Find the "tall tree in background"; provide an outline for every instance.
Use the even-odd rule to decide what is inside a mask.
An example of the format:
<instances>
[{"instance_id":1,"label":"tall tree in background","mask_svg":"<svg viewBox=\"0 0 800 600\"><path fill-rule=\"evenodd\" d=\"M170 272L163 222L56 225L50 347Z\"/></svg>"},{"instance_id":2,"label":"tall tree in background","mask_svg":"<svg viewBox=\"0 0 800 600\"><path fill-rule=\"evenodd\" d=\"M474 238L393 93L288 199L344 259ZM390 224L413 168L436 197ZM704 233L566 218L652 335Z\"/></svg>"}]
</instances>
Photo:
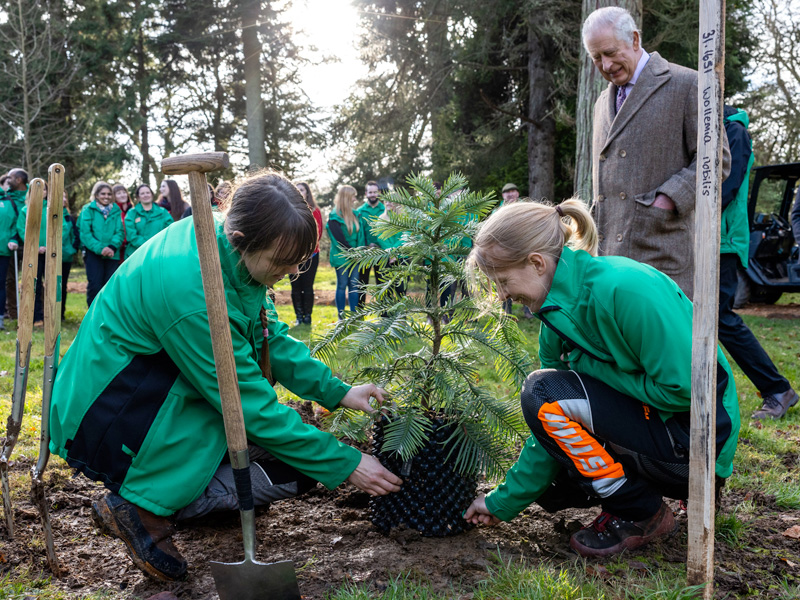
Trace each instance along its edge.
<instances>
[{"instance_id":1,"label":"tall tree in background","mask_svg":"<svg viewBox=\"0 0 800 600\"><path fill-rule=\"evenodd\" d=\"M259 37L259 25L262 18L262 2L258 0L241 0L239 8L241 12L242 41L244 56L244 65L248 153L251 169L267 166L266 142L264 129L265 125L265 113L262 97L261 74L261 41Z\"/></svg>"},{"instance_id":2,"label":"tall tree in background","mask_svg":"<svg viewBox=\"0 0 800 600\"><path fill-rule=\"evenodd\" d=\"M67 58L68 37L59 29L55 27L50 14L62 12L56 2L36 2L29 0L15 0L6 5L6 20L0 26L0 62L4 66L0 72L0 164L7 169L22 166L34 177L46 173L48 165L79 142L85 119L77 120L62 110L62 99L66 97L77 71L76 65Z\"/></svg>"},{"instance_id":3,"label":"tall tree in background","mask_svg":"<svg viewBox=\"0 0 800 600\"><path fill-rule=\"evenodd\" d=\"M760 83L744 97L745 107L749 113L756 157L760 164L767 164L798 161L800 154L800 57L800 21L797 17L798 2L791 3L795 10L788 10L785 2L774 0L758 0L750 26L762 42L755 52L755 62L761 70Z\"/></svg>"},{"instance_id":4,"label":"tall tree in background","mask_svg":"<svg viewBox=\"0 0 800 600\"><path fill-rule=\"evenodd\" d=\"M594 105L602 92L609 84L601 75L583 46L581 34L580 38L580 69L578 87L576 118L576 144L574 190L577 195L587 203L592 202L592 147L591 149ZM642 26L642 0L582 0L581 26L588 16L597 9L608 6L619 6L628 10L631 14L640 30Z\"/></svg>"},{"instance_id":5,"label":"tall tree in background","mask_svg":"<svg viewBox=\"0 0 800 600\"><path fill-rule=\"evenodd\" d=\"M556 109L559 93L572 86L574 79L566 76L569 71L564 64L565 59L575 57L577 50L574 44L574 24L580 15L580 10L575 3L568 0L529 0L527 8L529 53L528 62L528 87L529 91L528 128L529 194L531 198L555 200Z\"/></svg>"},{"instance_id":6,"label":"tall tree in background","mask_svg":"<svg viewBox=\"0 0 800 600\"><path fill-rule=\"evenodd\" d=\"M361 182L384 175L402 181L413 172L433 165L434 177L443 178L448 153L436 146L441 129L447 126L444 111L452 96L453 76L452 52L456 42L452 24L459 12L457 3L449 0L357 0L356 4L363 12L363 24L368 33L362 43L362 58L369 67L371 76L358 83L358 89L339 110L340 116L332 126L333 138L349 145L349 151L341 166L340 177L348 181Z\"/></svg>"}]
</instances>

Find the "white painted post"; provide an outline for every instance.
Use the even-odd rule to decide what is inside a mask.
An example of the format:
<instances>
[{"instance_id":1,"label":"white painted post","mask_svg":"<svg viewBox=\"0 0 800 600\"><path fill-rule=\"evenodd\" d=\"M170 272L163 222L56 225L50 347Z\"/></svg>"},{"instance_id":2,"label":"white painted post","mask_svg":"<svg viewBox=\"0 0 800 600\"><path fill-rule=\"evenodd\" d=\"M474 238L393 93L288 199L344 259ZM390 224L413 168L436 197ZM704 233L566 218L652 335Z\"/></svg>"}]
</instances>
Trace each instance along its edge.
<instances>
[{"instance_id":1,"label":"white painted post","mask_svg":"<svg viewBox=\"0 0 800 600\"><path fill-rule=\"evenodd\" d=\"M716 379L718 332L719 266L722 168L722 115L724 76L725 4L720 0L701 0L699 19L698 118L696 201L694 302L692 370L691 440L689 490L687 579L690 585L706 584L703 598L713 598L716 435Z\"/></svg>"}]
</instances>

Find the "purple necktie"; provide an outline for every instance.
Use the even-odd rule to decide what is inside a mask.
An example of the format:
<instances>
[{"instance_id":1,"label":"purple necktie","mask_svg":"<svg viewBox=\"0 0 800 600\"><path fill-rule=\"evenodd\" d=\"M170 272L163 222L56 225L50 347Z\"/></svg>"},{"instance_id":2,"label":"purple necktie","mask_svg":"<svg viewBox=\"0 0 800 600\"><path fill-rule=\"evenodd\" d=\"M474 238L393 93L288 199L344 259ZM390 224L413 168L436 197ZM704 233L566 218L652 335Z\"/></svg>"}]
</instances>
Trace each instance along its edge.
<instances>
[{"instance_id":1,"label":"purple necktie","mask_svg":"<svg viewBox=\"0 0 800 600\"><path fill-rule=\"evenodd\" d=\"M627 96L627 86L623 86L618 88L616 99L616 111L618 114Z\"/></svg>"}]
</instances>

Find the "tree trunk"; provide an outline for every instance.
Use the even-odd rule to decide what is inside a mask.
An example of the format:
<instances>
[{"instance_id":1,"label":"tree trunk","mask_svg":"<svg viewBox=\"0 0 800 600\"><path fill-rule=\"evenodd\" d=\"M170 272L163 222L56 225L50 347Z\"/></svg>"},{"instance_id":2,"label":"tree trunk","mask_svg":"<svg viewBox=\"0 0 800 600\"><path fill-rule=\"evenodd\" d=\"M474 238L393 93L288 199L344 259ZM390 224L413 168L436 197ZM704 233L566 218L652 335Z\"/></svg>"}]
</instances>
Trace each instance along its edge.
<instances>
[{"instance_id":1,"label":"tree trunk","mask_svg":"<svg viewBox=\"0 0 800 600\"><path fill-rule=\"evenodd\" d=\"M432 165L434 177L443 181L447 176L448 161L441 148L441 141L442 133L448 129L446 118L445 109L449 101L449 88L451 59L449 50L448 31L448 4L446 0L438 0L433 3L433 9L425 25L427 41L427 50L429 70L428 95L427 99L430 104L432 148Z\"/></svg>"},{"instance_id":2,"label":"tree trunk","mask_svg":"<svg viewBox=\"0 0 800 600\"><path fill-rule=\"evenodd\" d=\"M25 168L32 178L35 172L32 159L31 144L31 130L30 107L28 88L26 33L27 28L23 14L23 4L22 0L18 0L19 30L19 46L21 53L22 87L23 107L23 143Z\"/></svg>"},{"instance_id":3,"label":"tree trunk","mask_svg":"<svg viewBox=\"0 0 800 600\"><path fill-rule=\"evenodd\" d=\"M529 198L536 200L543 199L554 200L554 167L555 121L552 102L553 84L552 78L554 53L551 40L529 24L528 31L528 40L529 54L528 65L529 85L528 134ZM530 19L535 19L537 15L530 15Z\"/></svg>"},{"instance_id":4,"label":"tree trunk","mask_svg":"<svg viewBox=\"0 0 800 600\"><path fill-rule=\"evenodd\" d=\"M137 38L136 53L137 51L137 78L139 102L139 113L141 120L140 128L142 161L141 170L141 181L146 184L150 185L150 172L151 158L149 150L149 128L148 123L149 111L148 102L149 86L147 82L147 67L145 63L144 40L143 28L140 27Z\"/></svg>"},{"instance_id":5,"label":"tree trunk","mask_svg":"<svg viewBox=\"0 0 800 600\"><path fill-rule=\"evenodd\" d=\"M592 141L594 104L608 84L594 65L583 45L581 36L581 66L579 75L576 120L577 133L574 191L582 199L590 205L593 199L592 182ZM619 6L628 10L640 29L642 21L642 0L583 0L581 25L593 10L607 6Z\"/></svg>"},{"instance_id":6,"label":"tree trunk","mask_svg":"<svg viewBox=\"0 0 800 600\"><path fill-rule=\"evenodd\" d=\"M248 146L250 169L262 168L267 166L267 158L265 144L265 125L264 108L261 93L261 67L260 63L261 45L258 34L258 18L260 11L260 1L250 1L243 7L242 28L242 40L243 44Z\"/></svg>"}]
</instances>

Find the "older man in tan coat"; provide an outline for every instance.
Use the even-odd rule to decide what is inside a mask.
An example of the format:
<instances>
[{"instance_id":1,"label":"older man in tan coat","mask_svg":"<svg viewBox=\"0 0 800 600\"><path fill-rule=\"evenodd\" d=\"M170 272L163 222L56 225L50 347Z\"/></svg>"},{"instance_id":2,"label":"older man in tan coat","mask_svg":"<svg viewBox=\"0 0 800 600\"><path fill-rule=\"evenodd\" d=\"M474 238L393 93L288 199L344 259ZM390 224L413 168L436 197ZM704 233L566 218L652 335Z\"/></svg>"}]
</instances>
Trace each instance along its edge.
<instances>
[{"instance_id":1,"label":"older man in tan coat","mask_svg":"<svg viewBox=\"0 0 800 600\"><path fill-rule=\"evenodd\" d=\"M583 25L584 46L603 77L610 82L595 104L593 132L593 208L600 235L600 254L625 256L649 264L671 277L691 299L693 291L694 257L694 225L697 125L697 72L668 62L657 53L648 54L641 46L640 35L630 14L620 7L605 7L591 13ZM730 157L725 140L723 178L728 176Z\"/></svg>"}]
</instances>

